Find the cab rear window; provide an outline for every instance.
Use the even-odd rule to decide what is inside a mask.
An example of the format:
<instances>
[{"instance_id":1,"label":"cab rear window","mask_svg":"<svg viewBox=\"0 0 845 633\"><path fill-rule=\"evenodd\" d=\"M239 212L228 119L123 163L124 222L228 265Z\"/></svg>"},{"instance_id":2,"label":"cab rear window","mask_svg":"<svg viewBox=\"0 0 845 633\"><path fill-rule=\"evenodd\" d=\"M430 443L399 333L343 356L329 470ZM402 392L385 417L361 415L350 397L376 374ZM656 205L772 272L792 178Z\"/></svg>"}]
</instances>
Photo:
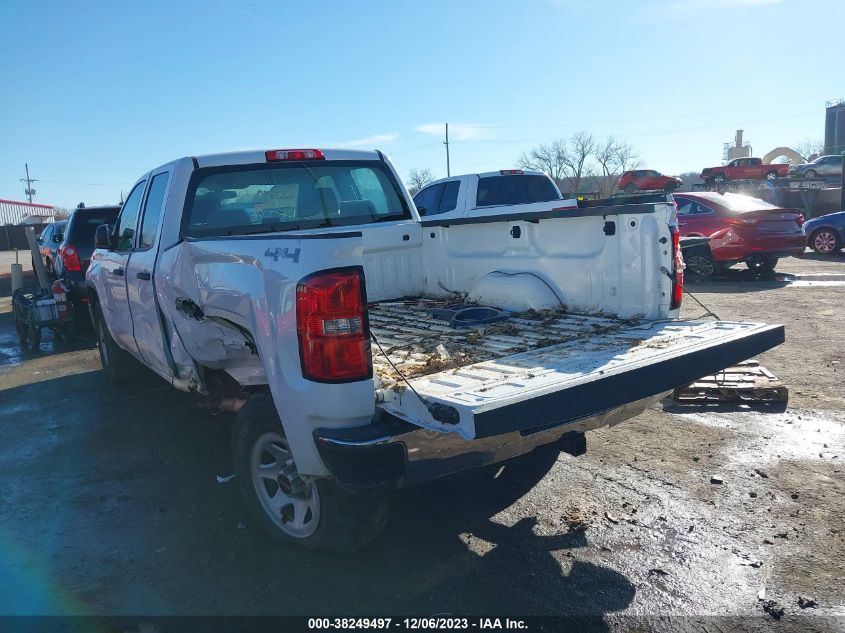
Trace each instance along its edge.
<instances>
[{"instance_id":1,"label":"cab rear window","mask_svg":"<svg viewBox=\"0 0 845 633\"><path fill-rule=\"evenodd\" d=\"M540 202L556 200L560 199L558 192L548 177L536 175L504 175L500 176L484 177L479 179L476 202L476 206L494 206Z\"/></svg>"},{"instance_id":2,"label":"cab rear window","mask_svg":"<svg viewBox=\"0 0 845 633\"><path fill-rule=\"evenodd\" d=\"M183 234L190 237L238 235L337 226L359 225L410 218L410 211L394 177L381 161L298 161L296 162L207 168L197 170L193 176L183 217Z\"/></svg>"}]
</instances>

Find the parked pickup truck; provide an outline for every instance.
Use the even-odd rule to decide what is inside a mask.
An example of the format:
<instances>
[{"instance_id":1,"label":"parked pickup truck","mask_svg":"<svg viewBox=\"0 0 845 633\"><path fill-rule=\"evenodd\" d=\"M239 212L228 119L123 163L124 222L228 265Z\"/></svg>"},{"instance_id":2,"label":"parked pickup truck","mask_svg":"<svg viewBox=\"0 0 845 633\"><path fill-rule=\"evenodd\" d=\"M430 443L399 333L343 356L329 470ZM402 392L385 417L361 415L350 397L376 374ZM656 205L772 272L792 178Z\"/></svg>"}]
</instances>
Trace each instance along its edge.
<instances>
[{"instance_id":1,"label":"parked pickup truck","mask_svg":"<svg viewBox=\"0 0 845 633\"><path fill-rule=\"evenodd\" d=\"M577 207L577 200L564 200L557 186L546 173L515 169L504 169L500 171L460 175L435 181L421 189L414 197L414 202L420 215L427 217L437 215L442 218L488 217L492 215L554 210L561 211Z\"/></svg>"},{"instance_id":2,"label":"parked pickup truck","mask_svg":"<svg viewBox=\"0 0 845 633\"><path fill-rule=\"evenodd\" d=\"M703 168L700 178L709 184L720 184L730 180L759 180L763 179L770 180L786 176L789 169L789 164L764 164L760 158L737 158L722 166Z\"/></svg>"},{"instance_id":3,"label":"parked pickup truck","mask_svg":"<svg viewBox=\"0 0 845 633\"><path fill-rule=\"evenodd\" d=\"M628 202L587 203L562 215L554 210L460 218L422 217L388 159L379 151L301 149L257 151L182 158L147 172L132 188L113 227L99 226L86 286L104 371L110 381L122 380L139 362L179 389L199 394L215 410L235 412L232 447L237 481L257 521L279 540L332 549L355 549L375 537L383 528L389 491L469 468L495 463L547 446L578 455L586 451L585 432L632 418L674 388L764 351L784 341L783 326L708 320L678 320L682 279L675 205L670 196L657 195Z\"/></svg>"}]
</instances>

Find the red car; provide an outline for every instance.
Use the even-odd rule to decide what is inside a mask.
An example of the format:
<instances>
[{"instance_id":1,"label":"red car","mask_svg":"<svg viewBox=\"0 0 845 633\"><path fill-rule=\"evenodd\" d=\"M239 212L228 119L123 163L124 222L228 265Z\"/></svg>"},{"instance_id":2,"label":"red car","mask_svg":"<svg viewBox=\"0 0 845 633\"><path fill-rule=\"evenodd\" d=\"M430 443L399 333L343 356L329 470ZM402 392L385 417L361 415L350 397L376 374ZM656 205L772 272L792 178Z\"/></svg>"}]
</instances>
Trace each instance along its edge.
<instances>
[{"instance_id":1,"label":"red car","mask_svg":"<svg viewBox=\"0 0 845 633\"><path fill-rule=\"evenodd\" d=\"M729 180L773 180L779 177L787 176L790 164L763 164L761 158L737 158L720 167L709 167L703 169L700 177L708 184L721 184Z\"/></svg>"},{"instance_id":2,"label":"red car","mask_svg":"<svg viewBox=\"0 0 845 633\"><path fill-rule=\"evenodd\" d=\"M623 173L618 183L618 188L628 193L631 193L638 190L661 190L669 192L678 188L682 183L681 179L673 176L666 176L655 170L645 169L640 170L631 170Z\"/></svg>"},{"instance_id":3,"label":"red car","mask_svg":"<svg viewBox=\"0 0 845 633\"><path fill-rule=\"evenodd\" d=\"M686 261L688 267L702 276L708 277L736 263L744 261L752 271L772 271L776 265L779 257L800 255L805 251L806 239L803 227L804 217L798 210L778 207L762 200L743 195L724 193L675 193L681 237L709 236L712 260L704 256L693 256Z\"/></svg>"}]
</instances>

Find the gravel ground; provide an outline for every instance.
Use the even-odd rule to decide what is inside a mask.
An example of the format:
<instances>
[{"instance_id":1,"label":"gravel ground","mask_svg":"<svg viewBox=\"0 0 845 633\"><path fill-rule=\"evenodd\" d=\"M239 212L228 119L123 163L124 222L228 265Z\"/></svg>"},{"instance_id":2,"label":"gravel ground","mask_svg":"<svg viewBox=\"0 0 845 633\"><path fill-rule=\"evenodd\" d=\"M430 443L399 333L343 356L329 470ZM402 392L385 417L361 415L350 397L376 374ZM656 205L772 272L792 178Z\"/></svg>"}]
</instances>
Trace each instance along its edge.
<instances>
[{"instance_id":1,"label":"gravel ground","mask_svg":"<svg viewBox=\"0 0 845 633\"><path fill-rule=\"evenodd\" d=\"M85 338L66 348L46 342L40 355L20 352L9 313L8 280L0 277L0 570L0 614L354 614L403 613L599 615L601 630L630 630L630 616L755 616L745 621L765 625L772 618L762 610L766 600L777 601L800 630L841 626L818 615L845 615L845 353L845 260L824 261L810 257L782 261L774 280L752 280L738 270L719 282L688 282L689 289L720 318L785 323L788 341L759 359L791 388L789 408L758 410L735 406L680 408L667 402L616 428L590 433L586 456L542 455L535 460L456 476L395 494L386 535L360 553L342 557L274 545L252 526L234 484L218 484L215 476L232 472L228 451L229 416L213 416L152 376L115 391L101 378L96 348ZM696 317L703 310L687 297L683 316ZM817 608L799 608L799 595L815 598ZM695 630L725 630L716 618Z\"/></svg>"}]
</instances>

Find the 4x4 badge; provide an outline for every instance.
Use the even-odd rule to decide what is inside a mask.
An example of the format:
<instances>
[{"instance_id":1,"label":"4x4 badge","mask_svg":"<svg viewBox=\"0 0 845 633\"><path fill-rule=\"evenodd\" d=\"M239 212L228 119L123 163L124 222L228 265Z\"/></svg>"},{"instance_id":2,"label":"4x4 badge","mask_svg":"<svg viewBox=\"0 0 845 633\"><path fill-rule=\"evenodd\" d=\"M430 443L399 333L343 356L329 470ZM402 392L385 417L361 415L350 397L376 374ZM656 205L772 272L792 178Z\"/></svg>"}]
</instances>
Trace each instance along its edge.
<instances>
[{"instance_id":1,"label":"4x4 badge","mask_svg":"<svg viewBox=\"0 0 845 633\"><path fill-rule=\"evenodd\" d=\"M265 257L272 257L274 261L278 261L280 257L285 258L292 259L294 263L298 263L300 252L300 248L297 248L291 253L288 248L278 248L272 249L268 247L265 253Z\"/></svg>"}]
</instances>

